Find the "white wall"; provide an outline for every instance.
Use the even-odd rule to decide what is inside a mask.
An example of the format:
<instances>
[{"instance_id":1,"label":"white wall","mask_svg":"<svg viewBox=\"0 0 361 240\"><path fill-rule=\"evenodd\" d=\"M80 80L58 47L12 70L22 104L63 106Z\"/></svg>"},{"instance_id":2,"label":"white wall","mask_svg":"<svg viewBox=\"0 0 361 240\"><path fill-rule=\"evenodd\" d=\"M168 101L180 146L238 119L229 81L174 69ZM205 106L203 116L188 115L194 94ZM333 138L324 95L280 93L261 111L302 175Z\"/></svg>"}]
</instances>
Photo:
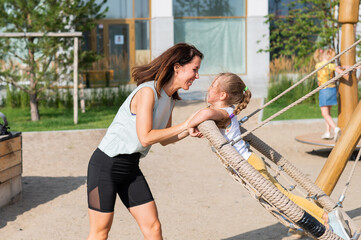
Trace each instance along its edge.
<instances>
[{"instance_id":1,"label":"white wall","mask_svg":"<svg viewBox=\"0 0 361 240\"><path fill-rule=\"evenodd\" d=\"M267 93L269 69L269 53L256 53L261 49L265 49L269 44L269 25L264 23L265 19L264 16L268 15L268 0L247 0L247 16L248 14L247 21L247 74L243 77L250 89L253 97L266 97Z\"/></svg>"},{"instance_id":2,"label":"white wall","mask_svg":"<svg viewBox=\"0 0 361 240\"><path fill-rule=\"evenodd\" d=\"M268 0L247 0L247 47L247 71L246 75L241 75L241 77L251 89L253 97L266 97L267 93L269 66L269 53L256 53L260 48L265 49L269 43L269 26L264 23L265 19L264 16L268 15ZM151 38L152 54L152 58L159 56L162 52L170 47L174 44L173 13L172 4L172 0L152 0ZM203 99L204 93L207 89L212 77L205 76L201 76L201 78L195 82L191 89L192 92L188 91L186 94L188 99L198 99L201 95L200 99Z\"/></svg>"},{"instance_id":3,"label":"white wall","mask_svg":"<svg viewBox=\"0 0 361 240\"><path fill-rule=\"evenodd\" d=\"M152 18L163 17L172 17L173 15L172 0L152 0L151 3L151 11Z\"/></svg>"},{"instance_id":4,"label":"white wall","mask_svg":"<svg viewBox=\"0 0 361 240\"><path fill-rule=\"evenodd\" d=\"M249 16L256 17L254 16L262 17L268 14L268 0L247 0L247 15Z\"/></svg>"},{"instance_id":5,"label":"white wall","mask_svg":"<svg viewBox=\"0 0 361 240\"><path fill-rule=\"evenodd\" d=\"M158 56L163 52L170 47L174 45L173 15L172 0L151 0L151 8L151 39L152 59Z\"/></svg>"}]
</instances>

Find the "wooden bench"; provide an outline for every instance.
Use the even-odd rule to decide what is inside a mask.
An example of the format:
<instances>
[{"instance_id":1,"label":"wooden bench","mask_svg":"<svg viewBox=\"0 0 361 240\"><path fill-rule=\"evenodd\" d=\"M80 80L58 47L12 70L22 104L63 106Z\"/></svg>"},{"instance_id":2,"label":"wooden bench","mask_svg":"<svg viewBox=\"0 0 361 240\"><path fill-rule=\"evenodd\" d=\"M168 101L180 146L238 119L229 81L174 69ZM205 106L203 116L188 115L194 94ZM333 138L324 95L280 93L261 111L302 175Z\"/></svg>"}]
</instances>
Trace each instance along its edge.
<instances>
[{"instance_id":1,"label":"wooden bench","mask_svg":"<svg viewBox=\"0 0 361 240\"><path fill-rule=\"evenodd\" d=\"M9 134L0 136L0 208L5 206L10 203L17 201L21 197L22 187L21 183L22 165L22 137L20 132L12 132Z\"/></svg>"}]
</instances>

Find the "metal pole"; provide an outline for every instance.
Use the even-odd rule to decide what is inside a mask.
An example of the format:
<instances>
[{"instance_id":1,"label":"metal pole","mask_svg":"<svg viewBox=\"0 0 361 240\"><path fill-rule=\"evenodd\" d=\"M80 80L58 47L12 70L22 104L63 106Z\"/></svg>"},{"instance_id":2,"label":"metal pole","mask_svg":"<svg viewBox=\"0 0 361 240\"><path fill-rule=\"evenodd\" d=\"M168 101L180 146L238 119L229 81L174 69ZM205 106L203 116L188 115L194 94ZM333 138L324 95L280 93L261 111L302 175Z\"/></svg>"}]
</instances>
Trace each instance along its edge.
<instances>
[{"instance_id":1,"label":"metal pole","mask_svg":"<svg viewBox=\"0 0 361 240\"><path fill-rule=\"evenodd\" d=\"M346 127L341 131L343 131L335 146L332 150L315 183L318 186L328 195L332 195L331 194L339 179L346 165L358 142L360 138L361 134L361 100L357 106L350 118Z\"/></svg>"}]
</instances>

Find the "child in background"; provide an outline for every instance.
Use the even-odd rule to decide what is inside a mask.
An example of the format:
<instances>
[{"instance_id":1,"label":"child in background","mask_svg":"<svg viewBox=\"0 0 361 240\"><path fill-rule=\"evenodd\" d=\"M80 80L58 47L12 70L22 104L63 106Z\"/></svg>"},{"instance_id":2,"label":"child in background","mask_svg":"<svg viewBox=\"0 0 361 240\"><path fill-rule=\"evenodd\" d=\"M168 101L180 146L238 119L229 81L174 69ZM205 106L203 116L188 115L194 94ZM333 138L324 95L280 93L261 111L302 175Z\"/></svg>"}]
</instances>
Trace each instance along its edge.
<instances>
[{"instance_id":1,"label":"child in background","mask_svg":"<svg viewBox=\"0 0 361 240\"><path fill-rule=\"evenodd\" d=\"M238 75L231 73L220 73L213 81L211 86L209 87L207 95L207 100L209 107L201 110L189 121L188 128L190 135L194 137L202 137L202 135L196 127L205 120L214 120L219 128L223 136L228 140L232 140L241 135L239 124L236 116L244 109L246 108L251 98L251 92ZM290 193L272 177L262 159L248 149L244 141L240 139L234 146L241 156L267 179L273 183L279 190L291 200L318 220L327 227L331 226L335 233L346 238L347 234L345 230L342 226L342 221L335 212L328 213L313 203L304 198Z\"/></svg>"},{"instance_id":2,"label":"child in background","mask_svg":"<svg viewBox=\"0 0 361 240\"><path fill-rule=\"evenodd\" d=\"M333 105L337 105L337 93L336 84L332 83L327 86L319 91L319 104L323 118L325 119L326 125L326 129L325 133L320 137L323 139L332 139L330 132L331 128L334 132L334 136L333 139L336 141L340 133L340 128L336 126L332 118L331 113L331 109ZM331 79L335 76L335 72L340 73L344 70L339 66L333 63L328 63L325 67L318 71L317 76L318 84L319 86ZM330 48L325 50L321 49L317 49L314 54L314 58L316 62L315 70L323 65L335 56L335 50Z\"/></svg>"}]
</instances>

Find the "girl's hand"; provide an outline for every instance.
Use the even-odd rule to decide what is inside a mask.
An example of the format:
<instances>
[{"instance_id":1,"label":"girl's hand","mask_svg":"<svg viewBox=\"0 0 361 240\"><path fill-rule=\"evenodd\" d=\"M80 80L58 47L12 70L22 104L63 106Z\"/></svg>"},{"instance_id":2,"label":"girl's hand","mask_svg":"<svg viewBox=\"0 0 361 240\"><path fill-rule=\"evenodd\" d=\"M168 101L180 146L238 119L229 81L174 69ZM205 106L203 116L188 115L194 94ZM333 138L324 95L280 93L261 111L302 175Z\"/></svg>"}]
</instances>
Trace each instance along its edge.
<instances>
[{"instance_id":1,"label":"girl's hand","mask_svg":"<svg viewBox=\"0 0 361 240\"><path fill-rule=\"evenodd\" d=\"M199 128L189 128L188 131L190 136L195 137L202 138L203 136L203 134L197 129Z\"/></svg>"},{"instance_id":2,"label":"girl's hand","mask_svg":"<svg viewBox=\"0 0 361 240\"><path fill-rule=\"evenodd\" d=\"M189 129L188 128L189 123L193 118L200 110L197 111L190 116L184 123L185 129Z\"/></svg>"}]
</instances>

